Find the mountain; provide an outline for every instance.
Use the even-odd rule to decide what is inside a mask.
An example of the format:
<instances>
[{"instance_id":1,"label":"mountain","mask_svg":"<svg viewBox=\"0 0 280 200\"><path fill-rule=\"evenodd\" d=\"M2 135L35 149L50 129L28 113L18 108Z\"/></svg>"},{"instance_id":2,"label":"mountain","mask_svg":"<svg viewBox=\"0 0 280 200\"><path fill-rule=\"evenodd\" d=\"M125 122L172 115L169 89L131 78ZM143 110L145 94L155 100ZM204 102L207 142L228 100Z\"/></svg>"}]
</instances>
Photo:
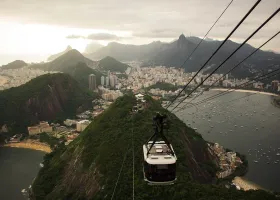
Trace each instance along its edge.
<instances>
[{"instance_id":1,"label":"mountain","mask_svg":"<svg viewBox=\"0 0 280 200\"><path fill-rule=\"evenodd\" d=\"M212 160L213 158L209 152L207 143L203 140L202 136L187 126L173 114L162 108L159 102L154 101L151 97L146 97L147 103L146 108L142 113L138 113L132 116L130 111L136 103L136 99L131 95L126 95L119 98L106 110L100 115L72 142L67 147L62 144L53 152L45 156L43 161L44 167L40 169L38 174L32 185L32 192L31 199L83 199L87 200L112 199L112 194L115 193L114 198L122 200L132 199L132 193L133 187L135 192L135 199L142 200L148 200L152 199L157 200L168 199L179 200L186 199L190 200L205 199L233 199L238 200L275 199L272 195L263 191L252 191L246 192L233 189L227 189L222 185L217 185L211 184L216 170ZM166 186L151 186L144 182L142 167L143 157L142 146L153 133L152 118L157 111L168 114L171 122L171 127L167 136L170 140L174 148L178 158L177 163L177 184ZM134 148L134 160L135 164L134 179L134 187L133 184L133 167L132 148ZM121 174L120 169L123 164Z\"/></svg>"},{"instance_id":2,"label":"mountain","mask_svg":"<svg viewBox=\"0 0 280 200\"><path fill-rule=\"evenodd\" d=\"M85 63L81 62L73 66L68 67L63 69L62 72L66 73L70 75L76 80L77 80L79 84L85 88L88 88L89 84L88 80L90 79L88 78L90 74L95 74L96 76L96 81L97 85L100 85L101 83L101 77L103 74L97 70L95 70L91 68L88 67Z\"/></svg>"},{"instance_id":3,"label":"mountain","mask_svg":"<svg viewBox=\"0 0 280 200\"><path fill-rule=\"evenodd\" d=\"M6 65L2 65L0 68L0 70L7 69L16 69L21 68L28 65L26 64L28 63L23 62L25 61L20 60L16 60Z\"/></svg>"},{"instance_id":4,"label":"mountain","mask_svg":"<svg viewBox=\"0 0 280 200\"><path fill-rule=\"evenodd\" d=\"M52 61L47 63L40 64L36 64L31 67L35 68L39 68L44 70L53 71L62 71L71 66L74 66L79 63L82 62L88 65L89 67L94 68L97 66L97 62L91 60L83 56L80 52L75 49L73 49L69 51L58 57Z\"/></svg>"},{"instance_id":5,"label":"mountain","mask_svg":"<svg viewBox=\"0 0 280 200\"><path fill-rule=\"evenodd\" d=\"M76 112L92 107L91 103L94 97L93 94L81 88L77 81L67 74L58 73L56 74L48 74L40 76L18 87L8 89L0 92L0 128L4 124L6 124L13 130L25 132L28 125L34 124L41 120L52 120L61 119L75 115Z\"/></svg>"},{"instance_id":6,"label":"mountain","mask_svg":"<svg viewBox=\"0 0 280 200\"><path fill-rule=\"evenodd\" d=\"M104 46L98 43L93 42L89 44L88 44L85 49L84 54L88 54L93 53L102 48L103 46L104 48Z\"/></svg>"},{"instance_id":7,"label":"mountain","mask_svg":"<svg viewBox=\"0 0 280 200\"><path fill-rule=\"evenodd\" d=\"M95 60L99 60L104 58L107 56L113 57L118 60L123 61L142 60L154 54L162 49L167 44L158 41L145 45L138 45L140 46L134 45L121 44L119 43L113 42L91 54L87 54L88 58Z\"/></svg>"},{"instance_id":8,"label":"mountain","mask_svg":"<svg viewBox=\"0 0 280 200\"><path fill-rule=\"evenodd\" d=\"M63 72L69 74L77 80L83 87L87 88L88 86L88 77L91 73L96 75L96 80L97 84L100 84L100 79L102 75L101 73L94 69L98 64L98 62L93 61L85 57L78 51L74 49L72 49L54 60L50 62L41 64L35 64L29 67L48 71L56 71Z\"/></svg>"},{"instance_id":9,"label":"mountain","mask_svg":"<svg viewBox=\"0 0 280 200\"><path fill-rule=\"evenodd\" d=\"M108 56L104 58L99 61L99 63L98 67L100 70L104 70L106 71L110 70L112 72L125 72L128 67L130 67L130 66L121 62L120 62L117 60L109 56Z\"/></svg>"},{"instance_id":10,"label":"mountain","mask_svg":"<svg viewBox=\"0 0 280 200\"><path fill-rule=\"evenodd\" d=\"M223 42L221 41L213 40L208 38L202 42L200 46L192 56L190 60L183 65L183 63L200 41L200 38L196 37L186 37L182 34L178 39L172 42L168 43L155 42L145 45L129 45L117 43L111 43L92 54L91 55L92 58L102 58L106 56L111 56L119 60L131 61L134 60L142 61L144 66L162 65L170 67L179 67L183 66L187 72L197 71L219 46ZM272 52L260 50L248 59L232 72L233 75L238 78L246 77L256 71L259 71L273 69L280 65L280 55ZM225 43L225 44L210 61L205 68L204 73L207 73L212 71L236 49L240 44L234 42L230 40ZM226 72L255 50L255 48L247 44L246 44L219 69L216 73L222 73Z\"/></svg>"},{"instance_id":11,"label":"mountain","mask_svg":"<svg viewBox=\"0 0 280 200\"><path fill-rule=\"evenodd\" d=\"M53 55L49 56L47 60L49 61L53 61L54 60L60 56L66 53L71 50L72 50L72 47L71 46L67 46L67 48L63 51Z\"/></svg>"}]
</instances>

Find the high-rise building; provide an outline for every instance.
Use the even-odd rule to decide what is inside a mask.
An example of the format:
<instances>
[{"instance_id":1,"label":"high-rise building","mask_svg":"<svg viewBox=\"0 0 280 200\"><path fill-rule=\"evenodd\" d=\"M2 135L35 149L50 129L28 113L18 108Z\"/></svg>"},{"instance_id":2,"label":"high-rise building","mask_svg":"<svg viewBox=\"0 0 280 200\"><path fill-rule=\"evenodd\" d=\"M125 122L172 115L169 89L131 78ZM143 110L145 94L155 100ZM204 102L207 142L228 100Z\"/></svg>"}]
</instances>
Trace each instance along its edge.
<instances>
[{"instance_id":1,"label":"high-rise building","mask_svg":"<svg viewBox=\"0 0 280 200\"><path fill-rule=\"evenodd\" d=\"M103 76L101 76L101 85L104 86L105 84L105 77Z\"/></svg>"},{"instance_id":2,"label":"high-rise building","mask_svg":"<svg viewBox=\"0 0 280 200\"><path fill-rule=\"evenodd\" d=\"M118 83L118 78L115 74L114 78L114 82L116 86Z\"/></svg>"},{"instance_id":3,"label":"high-rise building","mask_svg":"<svg viewBox=\"0 0 280 200\"><path fill-rule=\"evenodd\" d=\"M109 83L109 77L107 75L106 80L106 86L109 86L110 81Z\"/></svg>"},{"instance_id":4,"label":"high-rise building","mask_svg":"<svg viewBox=\"0 0 280 200\"><path fill-rule=\"evenodd\" d=\"M95 90L96 88L96 76L94 74L90 74L89 77L89 89L91 90Z\"/></svg>"},{"instance_id":5,"label":"high-rise building","mask_svg":"<svg viewBox=\"0 0 280 200\"><path fill-rule=\"evenodd\" d=\"M115 86L115 80L114 75L110 75L110 86L113 87Z\"/></svg>"}]
</instances>

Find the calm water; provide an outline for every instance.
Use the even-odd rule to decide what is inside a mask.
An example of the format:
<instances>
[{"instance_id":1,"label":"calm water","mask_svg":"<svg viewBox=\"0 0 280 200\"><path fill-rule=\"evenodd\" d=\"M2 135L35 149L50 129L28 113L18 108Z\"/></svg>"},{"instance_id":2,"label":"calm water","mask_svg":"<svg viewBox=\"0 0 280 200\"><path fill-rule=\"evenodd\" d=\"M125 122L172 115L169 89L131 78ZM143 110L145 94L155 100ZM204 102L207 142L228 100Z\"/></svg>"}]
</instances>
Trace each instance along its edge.
<instances>
[{"instance_id":1,"label":"calm water","mask_svg":"<svg viewBox=\"0 0 280 200\"><path fill-rule=\"evenodd\" d=\"M23 189L27 189L33 180L36 176L40 168L39 165L43 160L44 152L26 149L10 148L0 148L0 200L18 200L25 199L21 191Z\"/></svg>"},{"instance_id":2,"label":"calm water","mask_svg":"<svg viewBox=\"0 0 280 200\"><path fill-rule=\"evenodd\" d=\"M199 106L186 109L176 115L181 118L185 123L194 128L198 129L197 131L202 134L204 139L213 142L217 142L226 147L246 155L249 162L249 171L245 177L249 180L271 190L280 191L280 162L277 164L273 163L280 159L276 154L280 152L280 109L271 104L271 97L267 95L257 94L232 102L227 102L247 95L249 93L234 92L212 100L211 103L201 104ZM199 97L197 101L204 99L208 96L218 93L218 91L209 91ZM259 162L255 164L254 159Z\"/></svg>"}]
</instances>

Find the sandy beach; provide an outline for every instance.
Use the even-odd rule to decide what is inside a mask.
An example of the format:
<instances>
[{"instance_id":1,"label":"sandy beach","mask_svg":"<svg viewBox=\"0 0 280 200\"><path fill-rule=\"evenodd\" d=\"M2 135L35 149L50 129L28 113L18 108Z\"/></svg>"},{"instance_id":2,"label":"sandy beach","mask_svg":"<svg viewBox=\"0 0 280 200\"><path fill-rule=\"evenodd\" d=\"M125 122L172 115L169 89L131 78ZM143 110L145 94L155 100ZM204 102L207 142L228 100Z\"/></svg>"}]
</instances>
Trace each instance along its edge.
<instances>
[{"instance_id":1,"label":"sandy beach","mask_svg":"<svg viewBox=\"0 0 280 200\"><path fill-rule=\"evenodd\" d=\"M42 151L48 153L50 153L52 151L50 147L46 144L31 140L25 140L27 141L23 141L18 143L12 143L4 144L3 147L9 147L20 148L24 148L36 150Z\"/></svg>"},{"instance_id":2,"label":"sandy beach","mask_svg":"<svg viewBox=\"0 0 280 200\"><path fill-rule=\"evenodd\" d=\"M237 92L253 93L255 93L267 95L273 96L277 96L279 95L267 92L261 92L252 90L248 90L238 89L236 90L232 89L228 91L233 91L233 90ZM214 88L210 90L219 91L226 91L229 89L223 88Z\"/></svg>"},{"instance_id":3,"label":"sandy beach","mask_svg":"<svg viewBox=\"0 0 280 200\"><path fill-rule=\"evenodd\" d=\"M246 191L249 190L253 190L264 189L262 188L256 184L253 183L241 177L235 177L233 181L231 181L241 188Z\"/></svg>"},{"instance_id":4,"label":"sandy beach","mask_svg":"<svg viewBox=\"0 0 280 200\"><path fill-rule=\"evenodd\" d=\"M8 78L4 76L1 76L0 74L0 86L1 86L7 83L8 82Z\"/></svg>"}]
</instances>

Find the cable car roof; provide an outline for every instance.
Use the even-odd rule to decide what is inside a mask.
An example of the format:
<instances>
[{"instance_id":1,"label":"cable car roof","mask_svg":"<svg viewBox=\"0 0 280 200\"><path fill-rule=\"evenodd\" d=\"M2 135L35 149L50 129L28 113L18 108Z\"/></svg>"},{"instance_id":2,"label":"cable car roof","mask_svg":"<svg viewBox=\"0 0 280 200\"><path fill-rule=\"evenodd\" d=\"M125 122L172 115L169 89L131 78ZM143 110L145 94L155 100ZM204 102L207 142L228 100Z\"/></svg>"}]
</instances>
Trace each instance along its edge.
<instances>
[{"instance_id":1,"label":"cable car roof","mask_svg":"<svg viewBox=\"0 0 280 200\"><path fill-rule=\"evenodd\" d=\"M177 159L176 155L173 156L170 150L164 141L157 141L154 145L150 151L148 155L147 154L148 148L151 146L152 142L151 140L148 144L149 145L143 145L143 149L144 157L145 161L149 164L157 165L160 164L175 164ZM172 150L173 150L172 144L171 146Z\"/></svg>"}]
</instances>

